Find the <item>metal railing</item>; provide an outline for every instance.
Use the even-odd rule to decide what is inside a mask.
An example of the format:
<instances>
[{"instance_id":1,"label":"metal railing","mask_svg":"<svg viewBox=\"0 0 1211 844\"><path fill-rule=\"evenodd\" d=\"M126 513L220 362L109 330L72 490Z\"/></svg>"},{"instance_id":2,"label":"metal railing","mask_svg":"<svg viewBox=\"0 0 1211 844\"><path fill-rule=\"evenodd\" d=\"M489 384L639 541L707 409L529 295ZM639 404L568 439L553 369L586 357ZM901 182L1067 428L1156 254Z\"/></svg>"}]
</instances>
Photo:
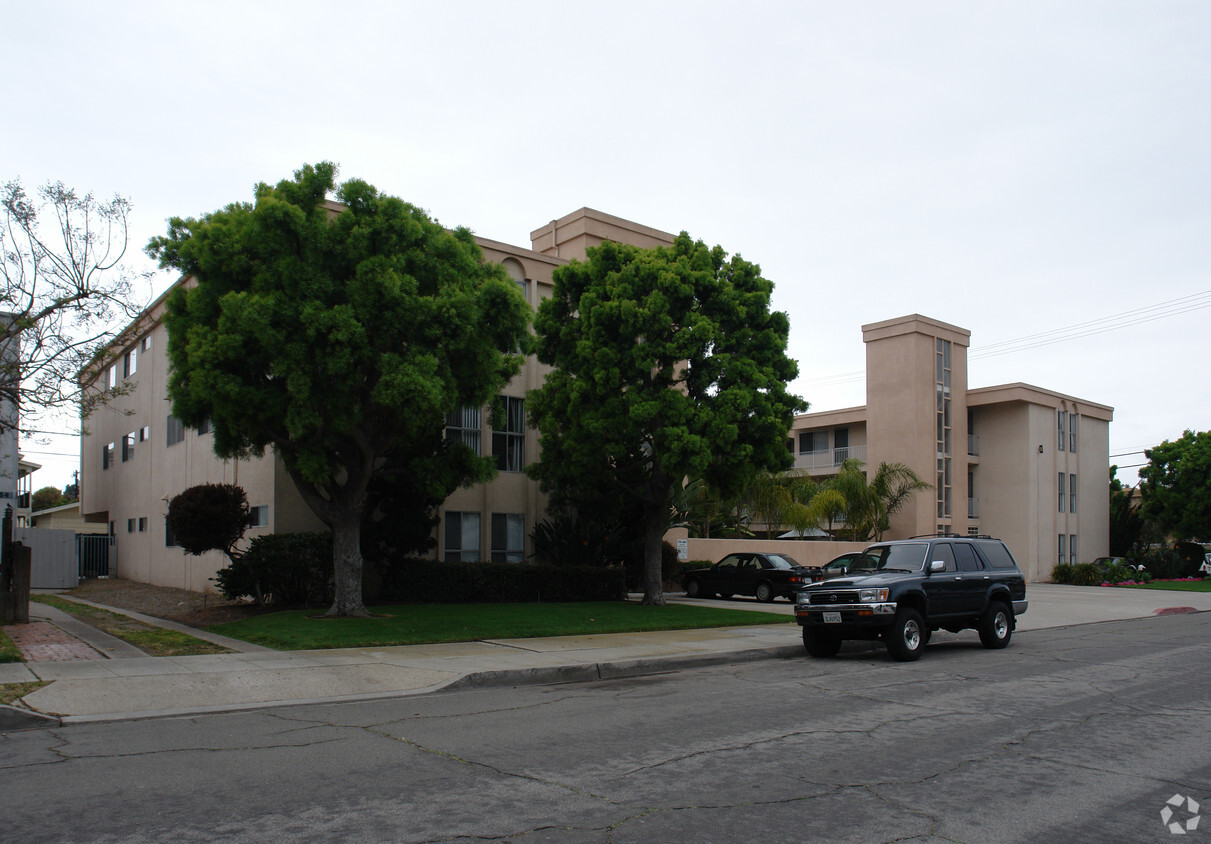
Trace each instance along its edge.
<instances>
[{"instance_id":1,"label":"metal railing","mask_svg":"<svg viewBox=\"0 0 1211 844\"><path fill-rule=\"evenodd\" d=\"M856 459L865 461L866 455L865 445L798 453L795 459L794 468L820 473L831 473L837 471L845 459Z\"/></svg>"}]
</instances>

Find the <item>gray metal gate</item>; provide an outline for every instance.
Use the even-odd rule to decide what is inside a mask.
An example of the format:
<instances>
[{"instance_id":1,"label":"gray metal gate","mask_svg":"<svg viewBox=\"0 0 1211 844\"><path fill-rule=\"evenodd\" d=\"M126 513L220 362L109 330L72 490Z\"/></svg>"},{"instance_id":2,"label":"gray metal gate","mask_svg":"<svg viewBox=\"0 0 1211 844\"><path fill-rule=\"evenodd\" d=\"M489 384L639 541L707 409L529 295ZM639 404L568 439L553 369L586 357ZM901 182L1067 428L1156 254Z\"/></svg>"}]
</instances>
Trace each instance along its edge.
<instances>
[{"instance_id":1,"label":"gray metal gate","mask_svg":"<svg viewBox=\"0 0 1211 844\"><path fill-rule=\"evenodd\" d=\"M110 552L113 538L107 535L85 534L77 534L76 538L79 569L79 579L85 579L106 578L110 576Z\"/></svg>"}]
</instances>

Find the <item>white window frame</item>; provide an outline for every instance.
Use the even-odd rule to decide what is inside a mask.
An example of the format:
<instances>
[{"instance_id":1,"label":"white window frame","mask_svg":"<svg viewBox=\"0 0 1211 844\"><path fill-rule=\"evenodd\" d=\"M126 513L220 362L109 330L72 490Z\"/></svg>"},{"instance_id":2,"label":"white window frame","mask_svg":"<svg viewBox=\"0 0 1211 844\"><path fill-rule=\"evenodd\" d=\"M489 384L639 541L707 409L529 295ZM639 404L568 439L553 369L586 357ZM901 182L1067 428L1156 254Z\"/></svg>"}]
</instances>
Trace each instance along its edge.
<instances>
[{"instance_id":1,"label":"white window frame","mask_svg":"<svg viewBox=\"0 0 1211 844\"><path fill-rule=\"evenodd\" d=\"M444 547L444 559L448 562L480 562L481 514L477 512L459 511L446 511L445 516L446 523L443 527Z\"/></svg>"},{"instance_id":2,"label":"white window frame","mask_svg":"<svg viewBox=\"0 0 1211 844\"><path fill-rule=\"evenodd\" d=\"M496 562L519 563L524 561L525 553L525 515L510 513L491 513L491 561Z\"/></svg>"}]
</instances>

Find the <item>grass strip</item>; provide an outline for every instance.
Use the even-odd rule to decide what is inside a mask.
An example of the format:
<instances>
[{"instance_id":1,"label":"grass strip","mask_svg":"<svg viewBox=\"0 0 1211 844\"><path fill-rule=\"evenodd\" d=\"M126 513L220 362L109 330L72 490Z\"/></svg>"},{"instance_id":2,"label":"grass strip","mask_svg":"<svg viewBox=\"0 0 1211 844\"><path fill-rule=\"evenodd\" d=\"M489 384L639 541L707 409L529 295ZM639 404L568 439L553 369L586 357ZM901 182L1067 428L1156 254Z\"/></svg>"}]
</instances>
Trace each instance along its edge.
<instances>
[{"instance_id":1,"label":"grass strip","mask_svg":"<svg viewBox=\"0 0 1211 844\"><path fill-rule=\"evenodd\" d=\"M1121 588L1129 588L1194 592L1211 592L1211 579L1189 581L1185 580L1165 581L1155 581L1145 584L1117 584Z\"/></svg>"},{"instance_id":2,"label":"grass strip","mask_svg":"<svg viewBox=\"0 0 1211 844\"><path fill-rule=\"evenodd\" d=\"M14 701L48 684L50 681L33 681L29 682L5 683L0 684L0 704L10 704Z\"/></svg>"},{"instance_id":3,"label":"grass strip","mask_svg":"<svg viewBox=\"0 0 1211 844\"><path fill-rule=\"evenodd\" d=\"M151 656L181 656L207 654L230 653L229 649L175 630L157 627L137 620L125 615L63 599L53 595L32 595L30 600L53 607L69 614L78 620L130 643Z\"/></svg>"},{"instance_id":4,"label":"grass strip","mask_svg":"<svg viewBox=\"0 0 1211 844\"><path fill-rule=\"evenodd\" d=\"M792 623L793 616L754 611L720 609L676 604L660 607L621 602L491 604L426 604L371 607L376 617L333 619L319 617L315 609L277 612L207 627L209 631L280 650L301 650L438 643L490 639L505 639Z\"/></svg>"},{"instance_id":5,"label":"grass strip","mask_svg":"<svg viewBox=\"0 0 1211 844\"><path fill-rule=\"evenodd\" d=\"M23 661L23 657L20 651L8 636L0 628L0 663L10 663Z\"/></svg>"}]
</instances>

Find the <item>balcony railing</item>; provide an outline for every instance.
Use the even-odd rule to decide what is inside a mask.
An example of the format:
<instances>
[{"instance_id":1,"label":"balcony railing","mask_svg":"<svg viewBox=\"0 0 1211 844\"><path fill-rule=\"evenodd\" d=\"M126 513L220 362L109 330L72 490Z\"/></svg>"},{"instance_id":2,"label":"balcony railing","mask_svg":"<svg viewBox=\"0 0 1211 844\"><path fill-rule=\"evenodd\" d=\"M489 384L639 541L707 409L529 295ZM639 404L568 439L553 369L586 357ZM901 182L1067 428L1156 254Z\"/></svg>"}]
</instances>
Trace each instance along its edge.
<instances>
[{"instance_id":1,"label":"balcony railing","mask_svg":"<svg viewBox=\"0 0 1211 844\"><path fill-rule=\"evenodd\" d=\"M839 470L842 463L847 459L856 459L864 462L866 457L866 447L862 445L800 453L795 458L794 468L804 470L813 473L833 473Z\"/></svg>"}]
</instances>

